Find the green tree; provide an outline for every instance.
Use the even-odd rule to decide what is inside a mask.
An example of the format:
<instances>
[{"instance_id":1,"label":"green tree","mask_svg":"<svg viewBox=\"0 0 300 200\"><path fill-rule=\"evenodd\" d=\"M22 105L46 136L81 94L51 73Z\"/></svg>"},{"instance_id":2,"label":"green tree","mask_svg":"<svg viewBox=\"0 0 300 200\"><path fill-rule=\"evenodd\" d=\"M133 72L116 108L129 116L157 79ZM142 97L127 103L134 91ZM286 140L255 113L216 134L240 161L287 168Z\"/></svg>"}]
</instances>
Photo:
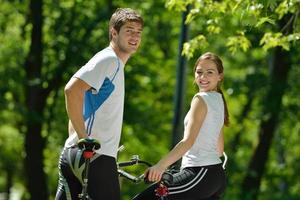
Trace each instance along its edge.
<instances>
[{"instance_id":1,"label":"green tree","mask_svg":"<svg viewBox=\"0 0 300 200\"><path fill-rule=\"evenodd\" d=\"M174 63L172 59L177 48L170 48L178 43L173 38L177 38L176 20L170 21L172 14L166 13L163 1L150 2L106 1L54 1L45 1L19 2L4 2L1 6L1 10L5 11L5 17L1 19L2 36L7 38L2 40L5 45L1 47L1 77L6 77L13 84L7 85L3 84L1 92L5 98L0 100L6 105L13 105L13 108L3 106L3 110L15 113L18 117L16 123L9 123L9 126L17 127L17 133L24 136L25 156L25 171L26 189L23 199L42 199L53 198L56 189L57 179L57 164L59 153L67 136L67 122L64 104L63 88L70 76L94 54L101 49L108 45L108 19L116 7L131 7L139 9L145 19L144 41L141 48L139 58L134 56L126 67L128 80L126 80L127 88L131 88L126 95L126 106L122 143L131 147L126 152L121 154L124 158L139 150L142 143L145 147L141 151L146 152L148 147L159 142L162 146L154 151L161 152L168 149L167 142L169 135L165 134L159 138L155 137L160 133L168 133L170 128L169 122L171 115L171 105L166 106L164 102L172 101L172 90L167 89L176 82L172 78L174 72L170 70ZM152 160L159 159L154 154L145 153L145 157ZM131 191L131 196L138 192L138 188L134 191L124 187L125 193ZM7 57L14 68L5 68ZM11 121L14 117L4 116L7 121ZM22 52L17 60L15 53ZM163 111L165 117L157 117ZM167 86L165 90L161 90L161 85ZM14 158L8 155L7 162ZM9 27L13 27L12 35ZM162 30L154 33L153 30ZM12 52L11 46L16 49ZM143 96L139 91L144 91ZM21 45L15 46L16 42ZM19 179L17 182L22 184ZM149 141L143 144L145 140Z\"/></svg>"},{"instance_id":2,"label":"green tree","mask_svg":"<svg viewBox=\"0 0 300 200\"><path fill-rule=\"evenodd\" d=\"M255 48L260 46L266 51L265 60L269 61L269 70L264 88L265 94L261 102L262 103L257 130L259 137L243 181L240 194L242 198L257 199L258 197L263 176L266 172L266 167L275 132L280 123L279 118L282 111L282 99L286 91L289 71L293 65L292 59L294 55L291 50L294 50L299 39L299 24L297 20L299 12L299 1L213 1L209 0L201 1L192 1L168 0L168 7L174 10L185 10L188 4L192 6L186 22L192 27L194 27L194 36L190 41L185 44L185 48L183 52L187 57L192 58L195 53L207 49L208 45L212 46L216 46L213 40L218 41L218 45L219 51L224 52L221 46L227 47L231 52L236 54L240 51L250 52ZM249 95L241 116L245 117L253 104L253 94L257 93L256 88L249 88ZM241 137L238 133L233 141L235 150L236 149ZM243 122L242 119L237 122Z\"/></svg>"}]
</instances>

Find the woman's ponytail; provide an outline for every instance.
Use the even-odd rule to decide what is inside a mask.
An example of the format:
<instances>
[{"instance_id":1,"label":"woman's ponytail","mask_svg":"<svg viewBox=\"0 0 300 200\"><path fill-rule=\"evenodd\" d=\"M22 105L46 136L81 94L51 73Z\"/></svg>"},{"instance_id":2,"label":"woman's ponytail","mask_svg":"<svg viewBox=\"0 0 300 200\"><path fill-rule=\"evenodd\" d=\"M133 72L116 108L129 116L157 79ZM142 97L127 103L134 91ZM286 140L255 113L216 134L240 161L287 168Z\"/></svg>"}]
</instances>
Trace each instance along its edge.
<instances>
[{"instance_id":1,"label":"woman's ponytail","mask_svg":"<svg viewBox=\"0 0 300 200\"><path fill-rule=\"evenodd\" d=\"M225 126L229 126L230 122L229 117L229 113L227 103L225 97L221 88L219 87L218 86L217 90L222 96L222 97L224 104L224 122Z\"/></svg>"}]
</instances>

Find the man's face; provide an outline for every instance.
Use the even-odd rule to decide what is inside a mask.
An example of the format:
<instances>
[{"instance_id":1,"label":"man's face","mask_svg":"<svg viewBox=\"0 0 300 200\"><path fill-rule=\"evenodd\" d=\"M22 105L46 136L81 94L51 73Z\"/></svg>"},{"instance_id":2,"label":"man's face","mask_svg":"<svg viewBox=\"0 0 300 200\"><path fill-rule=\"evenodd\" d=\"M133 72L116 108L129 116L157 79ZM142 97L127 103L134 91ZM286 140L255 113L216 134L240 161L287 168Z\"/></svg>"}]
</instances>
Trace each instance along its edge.
<instances>
[{"instance_id":1,"label":"man's face","mask_svg":"<svg viewBox=\"0 0 300 200\"><path fill-rule=\"evenodd\" d=\"M118 45L119 49L124 53L132 54L133 53L137 50L140 44L142 35L142 26L140 23L136 22L126 22L120 29L119 33L116 32L116 30L114 30L113 37L114 42Z\"/></svg>"}]
</instances>

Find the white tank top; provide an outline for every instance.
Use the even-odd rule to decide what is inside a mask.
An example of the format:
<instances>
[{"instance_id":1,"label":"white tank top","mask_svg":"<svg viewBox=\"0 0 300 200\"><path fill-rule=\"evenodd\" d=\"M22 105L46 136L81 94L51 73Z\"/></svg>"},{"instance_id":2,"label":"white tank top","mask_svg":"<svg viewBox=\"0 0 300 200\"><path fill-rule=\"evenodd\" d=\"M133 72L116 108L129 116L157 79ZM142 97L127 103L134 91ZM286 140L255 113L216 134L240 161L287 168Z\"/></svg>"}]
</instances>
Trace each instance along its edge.
<instances>
[{"instance_id":1,"label":"white tank top","mask_svg":"<svg viewBox=\"0 0 300 200\"><path fill-rule=\"evenodd\" d=\"M217 150L218 139L222 128L224 124L224 104L221 93L216 92L200 92L193 97L199 96L203 99L207 106L207 113L204 120L202 125L199 131L199 133L192 147L185 154L182 159L182 163L181 168L189 167L202 166L212 165L221 163L221 159L219 158L219 154ZM188 112L184 120L185 129L188 123L190 115Z\"/></svg>"}]
</instances>

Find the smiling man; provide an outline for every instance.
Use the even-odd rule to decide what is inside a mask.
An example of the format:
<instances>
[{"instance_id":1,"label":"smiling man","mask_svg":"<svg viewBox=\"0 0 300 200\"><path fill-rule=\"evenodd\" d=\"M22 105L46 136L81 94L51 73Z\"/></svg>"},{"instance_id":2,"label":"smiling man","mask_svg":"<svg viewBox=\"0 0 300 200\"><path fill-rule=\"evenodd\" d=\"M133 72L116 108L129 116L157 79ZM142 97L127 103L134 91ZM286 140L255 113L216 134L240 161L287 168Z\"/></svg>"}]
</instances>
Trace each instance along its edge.
<instances>
[{"instance_id":1,"label":"smiling man","mask_svg":"<svg viewBox=\"0 0 300 200\"><path fill-rule=\"evenodd\" d=\"M129 8L120 8L115 11L110 20L109 27L109 36L110 42L109 46L99 52L95 55L82 67L74 74L65 87L65 98L66 108L69 119L69 136L62 151L59 162L59 182L56 196L56 200L72 200L77 199L82 189L82 175L84 167L84 161L82 157L82 153L76 144L79 139L86 138L93 138L99 140L101 144L101 148L97 151L90 165L89 172L88 194L91 199L95 199L116 200L120 199L120 192L116 162L117 151L121 134L123 115L125 87L124 80L124 66L132 54L136 52L140 44L143 26L143 19L136 11Z\"/></svg>"}]
</instances>

